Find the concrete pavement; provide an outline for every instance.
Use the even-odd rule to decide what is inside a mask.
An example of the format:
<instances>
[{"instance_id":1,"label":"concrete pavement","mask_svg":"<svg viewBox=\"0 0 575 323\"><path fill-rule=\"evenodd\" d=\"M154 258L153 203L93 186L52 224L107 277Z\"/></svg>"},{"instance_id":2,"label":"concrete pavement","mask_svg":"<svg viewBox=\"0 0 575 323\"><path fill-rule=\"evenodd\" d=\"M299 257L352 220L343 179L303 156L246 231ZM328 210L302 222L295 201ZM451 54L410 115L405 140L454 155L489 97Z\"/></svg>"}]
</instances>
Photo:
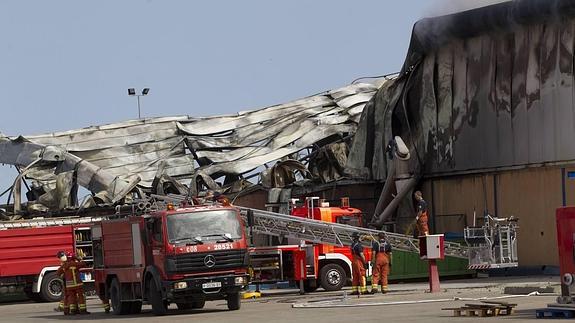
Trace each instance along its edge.
<instances>
[{"instance_id":1,"label":"concrete pavement","mask_svg":"<svg viewBox=\"0 0 575 323\"><path fill-rule=\"evenodd\" d=\"M539 277L501 277L445 281L441 282L442 292L432 294L427 292L428 287L427 283L407 283L390 285L391 292L387 294L365 295L358 298L343 295L350 293L349 288L336 292L320 291L300 296L297 290L274 290L264 291L265 297L243 301L240 311L228 311L225 302L219 301L206 303L205 309L180 311L172 304L168 315L161 317L153 316L149 306L145 305L141 315L117 316L104 313L100 307L98 299L90 296L87 309L93 313L86 316L66 317L61 314L51 311L55 304L26 302L0 305L1 312L0 322L54 322L65 320L120 322L161 322L174 323L194 321L219 323L240 322L264 322L283 323L312 322L316 323L351 322L415 322L438 323L460 320L488 322L501 322L501 320L526 321L535 320L535 310L555 301L556 295L552 294L529 296L503 295L505 288L512 287L526 287L538 288L559 285L559 277L537 276ZM482 299L499 299L518 304L514 314L510 316L489 317L472 319L463 317L453 317L452 311L443 311L442 308L463 306L468 303L477 303ZM316 308L302 307L297 304L317 304Z\"/></svg>"}]
</instances>

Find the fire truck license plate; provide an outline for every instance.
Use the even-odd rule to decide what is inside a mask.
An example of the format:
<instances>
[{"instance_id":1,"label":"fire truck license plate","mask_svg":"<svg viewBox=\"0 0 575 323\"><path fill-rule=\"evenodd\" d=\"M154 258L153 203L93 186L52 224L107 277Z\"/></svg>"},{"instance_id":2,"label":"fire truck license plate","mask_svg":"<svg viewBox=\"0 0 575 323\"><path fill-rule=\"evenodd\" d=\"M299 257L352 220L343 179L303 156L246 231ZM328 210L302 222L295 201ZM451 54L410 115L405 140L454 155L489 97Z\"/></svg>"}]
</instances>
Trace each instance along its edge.
<instances>
[{"instance_id":1,"label":"fire truck license plate","mask_svg":"<svg viewBox=\"0 0 575 323\"><path fill-rule=\"evenodd\" d=\"M216 288L222 287L221 286L221 282L211 282L207 283L203 283L202 286L203 289Z\"/></svg>"}]
</instances>

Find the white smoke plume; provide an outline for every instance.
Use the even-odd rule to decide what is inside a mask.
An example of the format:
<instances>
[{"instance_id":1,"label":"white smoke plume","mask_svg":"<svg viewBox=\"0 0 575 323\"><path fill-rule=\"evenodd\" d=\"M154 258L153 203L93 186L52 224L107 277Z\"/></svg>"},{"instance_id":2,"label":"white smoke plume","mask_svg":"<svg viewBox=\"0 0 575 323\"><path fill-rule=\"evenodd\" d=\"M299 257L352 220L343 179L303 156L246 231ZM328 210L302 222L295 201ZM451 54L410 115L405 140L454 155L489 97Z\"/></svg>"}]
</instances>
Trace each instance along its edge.
<instances>
[{"instance_id":1,"label":"white smoke plume","mask_svg":"<svg viewBox=\"0 0 575 323\"><path fill-rule=\"evenodd\" d=\"M424 17L429 17L445 15L477 8L491 5L505 2L509 2L509 0L436 0L431 3L429 8L424 12Z\"/></svg>"}]
</instances>

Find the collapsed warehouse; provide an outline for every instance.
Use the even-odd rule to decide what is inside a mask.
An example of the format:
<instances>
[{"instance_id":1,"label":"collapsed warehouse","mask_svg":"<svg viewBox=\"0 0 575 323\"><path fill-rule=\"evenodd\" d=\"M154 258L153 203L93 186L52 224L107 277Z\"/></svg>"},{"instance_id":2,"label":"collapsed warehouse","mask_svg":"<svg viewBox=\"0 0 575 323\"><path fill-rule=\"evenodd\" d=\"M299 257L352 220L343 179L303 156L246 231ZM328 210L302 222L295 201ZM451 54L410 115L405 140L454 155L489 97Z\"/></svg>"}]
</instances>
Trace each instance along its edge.
<instances>
[{"instance_id":1,"label":"collapsed warehouse","mask_svg":"<svg viewBox=\"0 0 575 323\"><path fill-rule=\"evenodd\" d=\"M12 188L7 190L8 202L0 213L5 220L41 214L47 216L132 202L149 195L184 194L200 195L207 189L227 193L238 205L281 210L292 197L315 195L330 201L349 195L352 205L363 209L372 225L403 233L413 220L412 192L421 189L429 205L432 232L460 232L487 213L502 217L513 216L520 218L519 257L521 266L557 265L555 236L555 207L575 204L575 144L569 141L575 133L574 77L575 0L523 0L503 3L440 17L424 19L415 24L406 60L397 78L383 78L371 83L360 83L288 103L227 116L205 118L181 117L146 119L44 135L0 138L0 162L17 166L19 173ZM78 184L92 193L85 200L77 201ZM27 194L28 202L22 202L23 177L32 183ZM403 140L408 148L407 152L401 150Z\"/></svg>"},{"instance_id":2,"label":"collapsed warehouse","mask_svg":"<svg viewBox=\"0 0 575 323\"><path fill-rule=\"evenodd\" d=\"M258 182L265 188L283 187L296 183L329 183L342 177L349 143L355 131L364 106L372 98L379 85L388 80L384 78L373 83L359 83L280 105L225 116L194 118L187 116L145 119L41 135L13 137L0 137L0 162L16 166L18 173L13 185L6 192L8 203L2 207L0 214L5 221L36 216L60 216L64 214L76 214L80 209L92 214L95 208L105 212L115 205L137 203L152 195L180 194L198 196L209 190L224 193L232 197L250 192ZM90 192L85 198L78 199L79 186ZM22 185L27 185L26 202L23 201Z\"/></svg>"}]
</instances>

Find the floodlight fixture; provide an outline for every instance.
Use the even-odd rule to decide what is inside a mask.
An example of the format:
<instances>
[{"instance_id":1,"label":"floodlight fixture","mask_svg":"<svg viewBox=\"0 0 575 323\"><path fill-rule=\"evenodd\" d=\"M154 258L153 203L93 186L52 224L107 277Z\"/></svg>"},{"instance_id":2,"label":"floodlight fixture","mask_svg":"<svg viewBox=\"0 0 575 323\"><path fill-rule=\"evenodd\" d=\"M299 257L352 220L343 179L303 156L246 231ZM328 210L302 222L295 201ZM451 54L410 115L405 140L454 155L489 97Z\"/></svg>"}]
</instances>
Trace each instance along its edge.
<instances>
[{"instance_id":1,"label":"floodlight fixture","mask_svg":"<svg viewBox=\"0 0 575 323\"><path fill-rule=\"evenodd\" d=\"M136 96L137 98L138 114L138 118L141 118L140 100L140 96L144 96L148 94L150 89L151 88L144 88L141 92L141 94L136 94L136 92L135 88L128 88L128 95L131 96Z\"/></svg>"}]
</instances>

